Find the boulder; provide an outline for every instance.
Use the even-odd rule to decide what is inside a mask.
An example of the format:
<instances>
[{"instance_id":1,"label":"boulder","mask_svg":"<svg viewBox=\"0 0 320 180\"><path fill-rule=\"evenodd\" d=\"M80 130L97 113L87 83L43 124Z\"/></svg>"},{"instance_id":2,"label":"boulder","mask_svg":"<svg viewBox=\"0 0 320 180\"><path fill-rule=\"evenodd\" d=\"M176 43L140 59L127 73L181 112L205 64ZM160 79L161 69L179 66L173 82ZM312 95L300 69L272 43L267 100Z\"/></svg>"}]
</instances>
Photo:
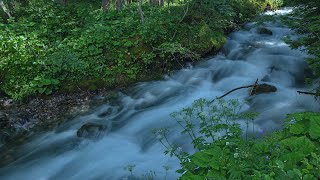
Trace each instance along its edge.
<instances>
[{"instance_id":1,"label":"boulder","mask_svg":"<svg viewBox=\"0 0 320 180\"><path fill-rule=\"evenodd\" d=\"M275 86L267 84L263 83L265 84L259 84L251 90L250 96L251 95L256 95L266 93L276 92L277 90L277 88Z\"/></svg>"},{"instance_id":2,"label":"boulder","mask_svg":"<svg viewBox=\"0 0 320 180\"><path fill-rule=\"evenodd\" d=\"M269 35L273 35L273 33L270 29L262 27L260 27L257 29L257 33L260 34Z\"/></svg>"},{"instance_id":3,"label":"boulder","mask_svg":"<svg viewBox=\"0 0 320 180\"><path fill-rule=\"evenodd\" d=\"M105 134L107 133L107 126L101 124L91 123L87 123L83 125L82 126L77 132L77 137L87 138L91 139L95 139L101 137Z\"/></svg>"}]
</instances>

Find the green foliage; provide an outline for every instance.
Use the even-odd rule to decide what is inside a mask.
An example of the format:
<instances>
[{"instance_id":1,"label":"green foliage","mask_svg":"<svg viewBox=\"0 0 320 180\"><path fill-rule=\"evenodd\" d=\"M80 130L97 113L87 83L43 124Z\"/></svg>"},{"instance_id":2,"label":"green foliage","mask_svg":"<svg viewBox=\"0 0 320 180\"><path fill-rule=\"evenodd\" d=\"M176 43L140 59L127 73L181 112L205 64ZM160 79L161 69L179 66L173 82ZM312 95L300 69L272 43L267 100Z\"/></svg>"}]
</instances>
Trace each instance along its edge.
<instances>
[{"instance_id":1,"label":"green foliage","mask_svg":"<svg viewBox=\"0 0 320 180\"><path fill-rule=\"evenodd\" d=\"M82 80L78 78L86 75L87 68L88 66L87 62L86 62L81 59L80 59L79 55L69 50L60 50L62 51L55 52L47 56L44 60L39 62L42 66L45 72L44 73L49 77L53 78L57 78L62 81L65 80Z\"/></svg>"},{"instance_id":2,"label":"green foliage","mask_svg":"<svg viewBox=\"0 0 320 180\"><path fill-rule=\"evenodd\" d=\"M183 63L184 60L188 59L193 60L197 60L199 59L199 55L195 53L184 47L182 47L182 45L178 43L164 43L159 46L159 47L155 49L156 54L161 58L162 62L163 65L172 64L174 64L169 62L171 61L175 61L182 66L181 63Z\"/></svg>"},{"instance_id":3,"label":"green foliage","mask_svg":"<svg viewBox=\"0 0 320 180\"><path fill-rule=\"evenodd\" d=\"M70 1L66 7L55 1L31 0L29 1L14 1L14 18L8 19L4 18L0 23L0 90L15 99L20 99L35 94L47 94L63 89L75 90L91 81L100 81L106 87L113 87L134 82L152 72L160 72L164 70L171 70L183 65L186 61L195 60L213 50L215 51L222 47L226 39L225 34L236 28L238 24L245 22L263 10L266 4L264 0L194 0L175 2L169 6L157 7L144 3L142 7L146 21L141 25L136 3L127 4L120 13L112 8L107 12L101 11L99 2L79 1ZM67 83L71 87L65 87Z\"/></svg>"},{"instance_id":4,"label":"green foliage","mask_svg":"<svg viewBox=\"0 0 320 180\"><path fill-rule=\"evenodd\" d=\"M287 116L285 123L284 130L272 133L259 139L253 138L243 138L243 133L239 125L241 120L252 126L254 132L254 119L257 114L247 112L241 113L241 105L237 100L225 101L221 100L212 102L202 99L198 99L190 108L186 108L179 112L172 114L174 118L183 129L182 133L189 135L197 152L190 155L177 146L169 142L166 136L169 130L161 130L155 131L161 143L168 149L165 153L176 156L180 161L182 168L176 171L183 175L179 178L183 180L194 179L299 179L318 179L320 172L320 155L319 130L320 114L309 112L292 114ZM250 129L247 124L245 131L246 134Z\"/></svg>"},{"instance_id":5,"label":"green foliage","mask_svg":"<svg viewBox=\"0 0 320 180\"><path fill-rule=\"evenodd\" d=\"M320 43L319 39L320 27L319 25L320 21L319 11L320 5L320 1L314 0L307 1L305 0L286 1L290 5L299 6L295 8L293 13L287 17L284 21L285 22L298 33L303 35L297 40L292 40L288 36L287 41L292 48L296 48L303 47L309 55L313 56L307 60L314 73L316 77L320 77ZM316 93L318 93L320 88L317 88Z\"/></svg>"},{"instance_id":6,"label":"green foliage","mask_svg":"<svg viewBox=\"0 0 320 180\"><path fill-rule=\"evenodd\" d=\"M278 9L284 5L284 0L267 0L267 3L269 3L272 9Z\"/></svg>"},{"instance_id":7,"label":"green foliage","mask_svg":"<svg viewBox=\"0 0 320 180\"><path fill-rule=\"evenodd\" d=\"M289 115L287 119L286 120L286 128L288 129L291 134L298 135L305 135L313 139L320 139L320 117L318 113L306 112L305 113L301 113Z\"/></svg>"}]
</instances>

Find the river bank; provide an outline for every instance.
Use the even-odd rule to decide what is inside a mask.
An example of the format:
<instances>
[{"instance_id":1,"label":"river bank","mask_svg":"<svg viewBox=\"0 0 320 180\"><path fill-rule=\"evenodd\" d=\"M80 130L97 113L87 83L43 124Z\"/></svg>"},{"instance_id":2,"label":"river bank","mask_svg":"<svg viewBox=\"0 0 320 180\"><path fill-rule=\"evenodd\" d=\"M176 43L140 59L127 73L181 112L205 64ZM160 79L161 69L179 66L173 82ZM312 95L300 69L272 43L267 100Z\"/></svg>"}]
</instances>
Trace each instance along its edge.
<instances>
[{"instance_id":1,"label":"river bank","mask_svg":"<svg viewBox=\"0 0 320 180\"><path fill-rule=\"evenodd\" d=\"M22 65L24 69L32 69L32 72L22 71L27 73L22 78L19 74L20 70L16 71L17 66L13 63L10 67L11 60L6 58L20 54L21 52L13 51L2 57L8 61L0 75L0 80L2 84L0 91L1 95L0 102L0 144L10 141L16 136L45 125L50 127L66 117L70 117L87 112L96 95L104 97L115 89L121 89L139 81L160 79L162 74L172 70L182 68L186 62L195 62L195 58L199 56L203 57L218 52L225 42L226 34L231 32L264 8L267 2L253 3L248 3L246 7L239 7L234 4L226 5L231 14L226 14L221 10L206 9L199 17L197 8L193 8L186 12L174 29L165 26L161 27L166 30L168 34L162 37L163 33L157 32L150 35L157 35L156 40L149 41L149 34L141 41L136 39L137 35L128 38L125 43L132 43L123 49L122 45L115 45L118 54L112 54L104 52L103 58L96 54L93 56L78 49L85 57L74 54L75 46L70 49L71 54L57 49L58 53L44 54L40 56L47 56L44 61L34 62L32 57L25 61L33 61ZM15 25L2 24L12 33L14 27L18 31L10 35L19 35L21 26L18 21ZM212 17L206 15L214 12L226 21L219 25L212 21ZM104 63L99 59L108 60L115 60L124 59L122 63ZM178 43L166 42L167 35L173 36ZM147 11L153 11L160 13L159 9L146 6ZM164 25L176 22L174 18L164 22ZM52 13L63 11L69 12L71 10L59 8ZM163 7L165 13L170 14L170 7ZM178 12L183 6L171 7ZM4 47L9 46L10 42L4 39ZM53 4L43 7L47 10L55 6ZM219 4L209 5L216 8L223 6ZM102 33L108 33L111 29L104 29ZM190 32L194 33L195 37L189 38ZM37 49L33 54L38 54L42 50ZM185 29L180 33L176 32L179 28ZM184 25L188 27L190 31L186 32ZM24 101L11 99L23 98ZM240 18L235 13L243 14ZM97 62L89 66L91 61ZM88 38L84 33L82 38ZM159 26L151 23L152 27ZM191 3L190 8L196 5ZM248 12L254 10L254 14ZM120 24L112 24L116 27ZM126 62L132 60L132 64ZM34 46L29 44L28 48ZM127 9L122 13L126 14ZM105 21L101 21L104 26ZM135 8L130 6L127 8Z\"/></svg>"},{"instance_id":2,"label":"river bank","mask_svg":"<svg viewBox=\"0 0 320 180\"><path fill-rule=\"evenodd\" d=\"M185 63L198 61L199 57L218 52L225 42L227 35L245 22L251 19L267 5L267 1L245 1L241 3L232 0L227 4L218 2L206 4L195 1L191 1L184 4L175 4L171 6L155 7L144 4L143 9L148 18L143 26L140 22L138 17L131 14L136 8L135 4L128 4L121 13L111 9L107 14L97 10L96 4L89 8L87 2L75 3L70 2L69 7L62 7L54 3L39 2L31 3L24 9L16 9L16 20L12 22L0 22L2 28L0 32L1 44L0 82L0 144L9 141L17 135L22 134L42 124L58 121L62 118L68 117L86 110L75 110L78 106L88 108L96 95L105 97L113 88L121 89L139 81L161 79L163 74L173 70L183 68ZM56 18L62 18L64 23L57 24ZM45 17L39 22L35 15ZM74 12L79 8L83 8L84 12ZM20 11L25 13L23 17L19 17ZM33 33L25 33L25 29ZM277 3L271 4L276 8ZM199 7L203 9L200 14ZM29 11L23 12L29 7ZM82 19L85 15L88 19ZM176 13L173 17L172 11ZM41 26L47 23L46 27ZM47 32L42 31L43 27ZM219 23L215 21L219 18Z\"/></svg>"}]
</instances>

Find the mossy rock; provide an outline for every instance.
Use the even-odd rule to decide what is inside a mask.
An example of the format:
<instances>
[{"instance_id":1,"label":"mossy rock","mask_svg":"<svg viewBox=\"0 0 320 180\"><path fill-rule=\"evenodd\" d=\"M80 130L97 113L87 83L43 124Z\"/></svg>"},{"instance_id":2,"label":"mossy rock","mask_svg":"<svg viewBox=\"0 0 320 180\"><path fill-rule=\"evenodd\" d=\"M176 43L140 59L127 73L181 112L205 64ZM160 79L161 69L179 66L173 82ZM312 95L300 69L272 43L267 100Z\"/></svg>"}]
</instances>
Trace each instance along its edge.
<instances>
[{"instance_id":1,"label":"mossy rock","mask_svg":"<svg viewBox=\"0 0 320 180\"><path fill-rule=\"evenodd\" d=\"M270 35L270 36L274 34L273 33L270 29L262 27L260 27L257 29L257 33L259 34Z\"/></svg>"}]
</instances>

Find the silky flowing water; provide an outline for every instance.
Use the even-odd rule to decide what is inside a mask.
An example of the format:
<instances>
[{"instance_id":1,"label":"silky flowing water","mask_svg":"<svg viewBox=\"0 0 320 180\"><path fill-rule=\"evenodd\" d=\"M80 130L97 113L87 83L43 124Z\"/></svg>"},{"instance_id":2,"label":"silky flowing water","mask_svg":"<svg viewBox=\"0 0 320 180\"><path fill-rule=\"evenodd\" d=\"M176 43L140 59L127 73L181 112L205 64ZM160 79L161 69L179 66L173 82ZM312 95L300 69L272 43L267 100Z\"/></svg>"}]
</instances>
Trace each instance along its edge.
<instances>
[{"instance_id":1,"label":"silky flowing water","mask_svg":"<svg viewBox=\"0 0 320 180\"><path fill-rule=\"evenodd\" d=\"M212 99L223 94L236 87L253 84L258 77L260 83L266 83L277 87L277 92L272 93L249 96L248 89L238 90L227 96L226 99L239 99L244 105L244 110L252 110L260 113L255 122L256 133L277 129L281 129L286 114L301 111L319 111L319 103L315 102L313 97L306 95L299 95L296 90L303 90L307 91L311 88L303 84L307 66L304 58L309 57L300 50L293 50L281 39L288 34L293 38L297 37L293 31L276 21L267 23L263 25L273 32L272 36L257 33L258 23L250 23L245 25L244 29L231 34L223 50L216 56L192 67L186 68L165 76L163 80L140 83L124 92L119 92L118 97L113 99L98 107L87 115L73 119L62 125L57 129L49 132L35 134L21 145L15 147L14 154L17 160L0 169L0 180L45 180L49 179L66 180L85 180L96 179L117 180L126 178L131 174L123 168L129 165L135 165L133 172L135 177L142 179L144 175L151 171L155 172L154 179L176 179L180 176L174 171L180 168L179 161L174 157L169 157L163 153L165 149L157 140L150 130L155 128L170 127L169 140L179 145L183 150L191 152L192 150L190 143L186 136L181 135L179 125L171 118L170 114L192 104L195 99L202 98ZM76 136L77 130L86 122L94 122L108 125L110 133L98 140L81 139ZM288 13L291 9L284 9L272 13L278 16ZM163 166L171 167L167 173Z\"/></svg>"}]
</instances>

